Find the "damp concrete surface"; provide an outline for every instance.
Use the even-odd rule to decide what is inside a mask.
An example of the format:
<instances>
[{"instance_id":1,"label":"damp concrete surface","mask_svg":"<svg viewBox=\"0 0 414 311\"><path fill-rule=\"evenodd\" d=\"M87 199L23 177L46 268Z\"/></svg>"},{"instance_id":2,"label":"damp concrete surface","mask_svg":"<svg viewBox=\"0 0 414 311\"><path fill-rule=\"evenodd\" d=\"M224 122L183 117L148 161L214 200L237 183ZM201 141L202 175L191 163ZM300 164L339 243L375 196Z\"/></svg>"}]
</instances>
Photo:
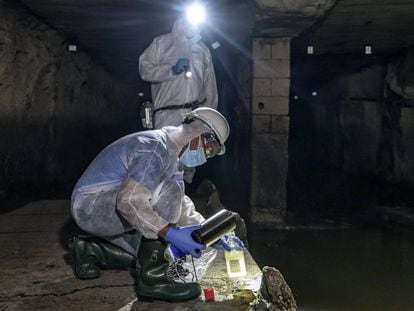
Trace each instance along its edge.
<instances>
[{"instance_id":1,"label":"damp concrete surface","mask_svg":"<svg viewBox=\"0 0 414 311\"><path fill-rule=\"evenodd\" d=\"M68 247L68 241L78 230L71 219L69 201L63 200L46 200L30 202L19 208L10 210L0 215L0 311L25 310L111 310L115 311L150 310L250 310L257 300L257 291L259 290L262 274L259 268L249 253L245 253L247 276L242 278L228 278L223 252L212 249L208 249L201 259L195 259L195 266L201 288L214 287L215 302L206 302L203 294L199 299L190 302L172 303L158 301L146 302L137 300L134 288L134 278L131 271L103 271L101 278L90 280L80 280L75 277L72 270L73 259ZM183 265L188 271L193 272L192 262L188 261ZM184 279L195 278L190 272Z\"/></svg>"}]
</instances>

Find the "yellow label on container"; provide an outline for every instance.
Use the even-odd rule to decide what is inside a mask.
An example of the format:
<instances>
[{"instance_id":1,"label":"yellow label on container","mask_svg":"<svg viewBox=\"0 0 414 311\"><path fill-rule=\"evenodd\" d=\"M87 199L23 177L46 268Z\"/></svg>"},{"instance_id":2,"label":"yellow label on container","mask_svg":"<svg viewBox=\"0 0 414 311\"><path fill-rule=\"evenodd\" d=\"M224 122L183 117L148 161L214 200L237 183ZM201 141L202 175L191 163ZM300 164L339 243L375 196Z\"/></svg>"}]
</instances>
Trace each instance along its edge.
<instances>
[{"instance_id":1,"label":"yellow label on container","mask_svg":"<svg viewBox=\"0 0 414 311\"><path fill-rule=\"evenodd\" d=\"M230 260L229 263L230 267L230 271L233 273L237 273L241 271L240 266L240 261L237 259L233 260Z\"/></svg>"},{"instance_id":2,"label":"yellow label on container","mask_svg":"<svg viewBox=\"0 0 414 311\"><path fill-rule=\"evenodd\" d=\"M232 277L242 277L246 275L246 269L244 257L244 253L241 251L233 251L227 252L226 250L224 254L225 255L227 271L229 276Z\"/></svg>"}]
</instances>

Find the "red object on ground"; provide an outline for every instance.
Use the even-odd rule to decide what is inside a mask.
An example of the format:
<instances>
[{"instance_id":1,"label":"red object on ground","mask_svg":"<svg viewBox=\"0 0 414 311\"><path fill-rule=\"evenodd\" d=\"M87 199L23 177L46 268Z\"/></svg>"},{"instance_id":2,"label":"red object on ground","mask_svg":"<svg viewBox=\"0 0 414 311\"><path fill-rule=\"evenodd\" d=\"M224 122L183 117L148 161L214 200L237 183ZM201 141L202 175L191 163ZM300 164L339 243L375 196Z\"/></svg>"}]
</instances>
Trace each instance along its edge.
<instances>
[{"instance_id":1,"label":"red object on ground","mask_svg":"<svg viewBox=\"0 0 414 311\"><path fill-rule=\"evenodd\" d=\"M215 300L214 295L214 289L210 287L211 288L205 288L204 291L205 300L208 301L213 301Z\"/></svg>"}]
</instances>

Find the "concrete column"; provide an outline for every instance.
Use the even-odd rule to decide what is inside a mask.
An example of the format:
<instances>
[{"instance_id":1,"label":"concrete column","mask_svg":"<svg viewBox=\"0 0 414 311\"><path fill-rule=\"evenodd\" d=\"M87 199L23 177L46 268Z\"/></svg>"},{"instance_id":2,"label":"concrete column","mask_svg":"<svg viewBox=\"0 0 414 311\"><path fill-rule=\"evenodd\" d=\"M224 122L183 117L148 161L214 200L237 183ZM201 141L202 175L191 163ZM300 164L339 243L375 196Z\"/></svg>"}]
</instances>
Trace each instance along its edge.
<instances>
[{"instance_id":1,"label":"concrete column","mask_svg":"<svg viewBox=\"0 0 414 311\"><path fill-rule=\"evenodd\" d=\"M287 200L286 191L288 163L289 108L290 68L290 38L254 38L253 43L253 84L251 142L252 159L251 198L251 219L253 223L274 225L283 224L285 215Z\"/></svg>"}]
</instances>

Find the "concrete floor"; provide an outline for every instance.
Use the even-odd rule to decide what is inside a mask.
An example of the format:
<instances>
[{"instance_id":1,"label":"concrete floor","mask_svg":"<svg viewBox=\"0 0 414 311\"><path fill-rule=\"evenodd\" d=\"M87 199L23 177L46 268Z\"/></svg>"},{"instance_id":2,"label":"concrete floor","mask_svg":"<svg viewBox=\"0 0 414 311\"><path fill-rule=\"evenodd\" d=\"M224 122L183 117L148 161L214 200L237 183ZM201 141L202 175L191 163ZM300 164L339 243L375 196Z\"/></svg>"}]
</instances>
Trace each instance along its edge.
<instances>
[{"instance_id":1,"label":"concrete floor","mask_svg":"<svg viewBox=\"0 0 414 311\"><path fill-rule=\"evenodd\" d=\"M211 250L204 260L210 259L210 263L195 262L202 288L214 287L217 300L213 303L204 301L204 297L191 302L172 304L164 302L137 302L133 286L134 280L129 271L104 271L100 279L90 280L79 280L74 277L71 266L72 258L67 247L67 241L77 230L70 218L69 201L32 201L22 207L0 215L0 310L116 310L164 310L168 308L172 310L233 310L249 310L256 300L256 294L259 289L262 273L249 253L245 253L248 274L245 278L231 279L227 277L223 253Z\"/></svg>"}]
</instances>

